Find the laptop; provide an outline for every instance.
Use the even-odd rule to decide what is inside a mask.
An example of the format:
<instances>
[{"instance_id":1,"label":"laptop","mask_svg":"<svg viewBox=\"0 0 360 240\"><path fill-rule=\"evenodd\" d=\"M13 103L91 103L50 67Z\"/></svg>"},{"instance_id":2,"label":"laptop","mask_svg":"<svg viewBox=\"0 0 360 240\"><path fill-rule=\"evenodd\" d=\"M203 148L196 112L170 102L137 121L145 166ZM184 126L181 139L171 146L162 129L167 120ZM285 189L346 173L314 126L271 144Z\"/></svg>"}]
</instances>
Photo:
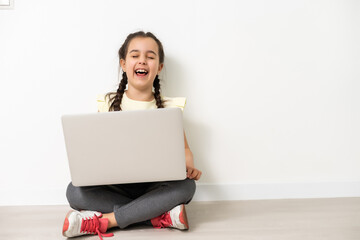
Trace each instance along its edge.
<instances>
[{"instance_id":1,"label":"laptop","mask_svg":"<svg viewBox=\"0 0 360 240\"><path fill-rule=\"evenodd\" d=\"M132 183L166 181L182 180L186 178L185 152L182 113L181 108L162 108L161 109L103 112L80 114L68 114L61 117L66 149L69 164L71 179L74 186L87 186Z\"/></svg>"}]
</instances>

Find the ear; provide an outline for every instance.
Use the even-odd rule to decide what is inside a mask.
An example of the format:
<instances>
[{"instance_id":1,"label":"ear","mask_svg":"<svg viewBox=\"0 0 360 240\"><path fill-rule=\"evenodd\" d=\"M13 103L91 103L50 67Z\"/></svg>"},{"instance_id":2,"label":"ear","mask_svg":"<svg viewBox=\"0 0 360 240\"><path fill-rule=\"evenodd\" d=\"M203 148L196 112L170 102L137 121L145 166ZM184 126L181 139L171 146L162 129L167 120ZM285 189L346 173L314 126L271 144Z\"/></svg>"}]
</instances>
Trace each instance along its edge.
<instances>
[{"instance_id":1,"label":"ear","mask_svg":"<svg viewBox=\"0 0 360 240\"><path fill-rule=\"evenodd\" d=\"M158 71L158 75L160 73L164 65L162 62L159 66Z\"/></svg>"},{"instance_id":2,"label":"ear","mask_svg":"<svg viewBox=\"0 0 360 240\"><path fill-rule=\"evenodd\" d=\"M125 71L126 68L125 67L125 60L124 59L120 59L120 65L124 73Z\"/></svg>"}]
</instances>

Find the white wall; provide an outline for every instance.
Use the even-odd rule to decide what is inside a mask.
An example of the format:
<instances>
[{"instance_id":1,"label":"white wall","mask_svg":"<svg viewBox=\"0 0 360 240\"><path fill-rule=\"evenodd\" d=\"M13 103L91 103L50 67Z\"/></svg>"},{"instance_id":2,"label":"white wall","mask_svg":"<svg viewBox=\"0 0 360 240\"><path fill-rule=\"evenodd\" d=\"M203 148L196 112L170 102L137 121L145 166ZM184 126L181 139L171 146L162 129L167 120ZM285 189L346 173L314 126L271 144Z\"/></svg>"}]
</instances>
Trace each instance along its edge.
<instances>
[{"instance_id":1,"label":"white wall","mask_svg":"<svg viewBox=\"0 0 360 240\"><path fill-rule=\"evenodd\" d=\"M204 172L195 200L360 196L360 125L360 67L360 29L360 2L339 0L327 1L200 1L188 0L175 2L163 0L147 1L43 0L15 0L14 10L0 10L0 101L1 105L0 144L0 205L33 204L66 204L65 189L70 179L60 120L62 113L96 112L96 94L114 90L118 84L117 51L127 34L139 30L152 31L162 40L166 53L166 67L162 77L165 96L186 96L185 128L190 146L194 154L197 167Z\"/></svg>"}]
</instances>

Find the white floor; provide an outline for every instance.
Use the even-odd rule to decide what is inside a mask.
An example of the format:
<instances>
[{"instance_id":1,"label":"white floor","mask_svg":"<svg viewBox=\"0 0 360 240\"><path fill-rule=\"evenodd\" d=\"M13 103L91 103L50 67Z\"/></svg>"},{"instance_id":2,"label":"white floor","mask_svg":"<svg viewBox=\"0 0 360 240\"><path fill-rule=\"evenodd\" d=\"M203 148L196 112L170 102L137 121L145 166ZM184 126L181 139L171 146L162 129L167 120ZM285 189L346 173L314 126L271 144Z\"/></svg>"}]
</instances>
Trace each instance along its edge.
<instances>
[{"instance_id":1,"label":"white floor","mask_svg":"<svg viewBox=\"0 0 360 240\"><path fill-rule=\"evenodd\" d=\"M169 239L173 240L180 239L214 239L275 240L360 240L360 198L335 198L331 199L306 199L239 201L205 202L192 202L186 207L191 229L187 231L181 231L173 229L154 229L150 227L135 227L125 230L113 229L114 236L103 240L128 239ZM9 239L13 240L22 239L32 240L65 239L61 234L62 225L65 215L70 208L66 206L10 206L8 207L0 207L0 239ZM98 236L85 236L74 239L98 239Z\"/></svg>"}]
</instances>

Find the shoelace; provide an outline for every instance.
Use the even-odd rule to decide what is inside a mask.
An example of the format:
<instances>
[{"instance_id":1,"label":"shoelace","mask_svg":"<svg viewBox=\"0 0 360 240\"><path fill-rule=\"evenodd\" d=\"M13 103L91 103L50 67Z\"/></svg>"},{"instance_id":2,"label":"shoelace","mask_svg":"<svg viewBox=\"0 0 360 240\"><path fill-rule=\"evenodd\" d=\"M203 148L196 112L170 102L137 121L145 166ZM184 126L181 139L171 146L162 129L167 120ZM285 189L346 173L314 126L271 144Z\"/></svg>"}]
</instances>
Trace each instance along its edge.
<instances>
[{"instance_id":1,"label":"shoelace","mask_svg":"<svg viewBox=\"0 0 360 240\"><path fill-rule=\"evenodd\" d=\"M159 218L158 223L159 224L155 227L153 227L158 229L162 228L165 228L172 224L172 222L169 212L165 213L158 217Z\"/></svg>"},{"instance_id":2,"label":"shoelace","mask_svg":"<svg viewBox=\"0 0 360 240\"><path fill-rule=\"evenodd\" d=\"M105 234L100 232L99 229L100 225L98 217L94 214L94 215L92 218L88 217L84 219L82 219L81 228L81 230L79 231L86 233L97 234L101 240L103 240L102 236L107 237L111 237L115 234L111 233Z\"/></svg>"}]
</instances>

